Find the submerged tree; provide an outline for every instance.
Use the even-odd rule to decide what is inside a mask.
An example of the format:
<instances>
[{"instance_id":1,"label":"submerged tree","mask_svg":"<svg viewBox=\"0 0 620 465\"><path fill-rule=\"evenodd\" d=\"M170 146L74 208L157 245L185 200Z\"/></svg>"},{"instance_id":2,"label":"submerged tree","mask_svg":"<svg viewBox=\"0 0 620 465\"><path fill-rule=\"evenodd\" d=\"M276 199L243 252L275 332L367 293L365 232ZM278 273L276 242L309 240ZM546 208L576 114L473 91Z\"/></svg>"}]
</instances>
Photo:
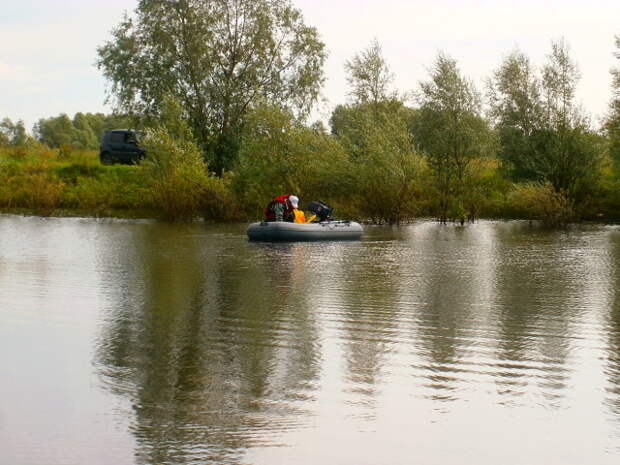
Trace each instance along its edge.
<instances>
[{"instance_id":1,"label":"submerged tree","mask_svg":"<svg viewBox=\"0 0 620 465\"><path fill-rule=\"evenodd\" d=\"M591 129L587 118L575 101L575 92L580 76L576 63L570 57L568 45L564 41L552 42L551 52L539 78L535 72L526 56L519 52L514 52L506 58L490 82L491 112L501 140L500 155L507 165L514 179L549 182L557 192L563 192L573 199L580 200L596 171L601 152L599 138Z\"/></svg>"},{"instance_id":2,"label":"submerged tree","mask_svg":"<svg viewBox=\"0 0 620 465\"><path fill-rule=\"evenodd\" d=\"M319 127L307 127L294 118L291 112L285 111L274 105L264 104L253 109L247 116L240 153L240 163L233 179L233 186L246 212L252 216L262 215L262 210L269 200L277 193L293 192L306 202L320 199L327 201L344 196L350 167L345 152L338 141Z\"/></svg>"},{"instance_id":3,"label":"submerged tree","mask_svg":"<svg viewBox=\"0 0 620 465\"><path fill-rule=\"evenodd\" d=\"M413 217L417 209L417 189L416 178L419 173L420 158L416 156L408 128L412 113L389 87L393 77L382 54L380 45L375 39L369 47L345 63L352 103L335 107L330 120L332 133L345 148L352 168L350 177L349 195L350 207L357 213L376 223L398 223Z\"/></svg>"},{"instance_id":4,"label":"submerged tree","mask_svg":"<svg viewBox=\"0 0 620 465\"><path fill-rule=\"evenodd\" d=\"M609 139L610 149L610 153L614 163L616 173L620 176L620 66L611 69L612 77L612 99L610 103L610 111L605 126ZM615 37L616 51L614 55L620 62L620 35Z\"/></svg>"},{"instance_id":5,"label":"submerged tree","mask_svg":"<svg viewBox=\"0 0 620 465\"><path fill-rule=\"evenodd\" d=\"M315 28L306 25L299 10L293 7L290 0L141 0L133 18L128 17L114 30L112 40L99 48L99 67L112 84L111 93L120 109L148 117L157 116L165 95L172 95L182 104L184 113L212 168L219 174L233 166L237 156L244 115L260 97L301 114L307 113L316 100L324 78L322 69L326 53Z\"/></svg>"},{"instance_id":6,"label":"submerged tree","mask_svg":"<svg viewBox=\"0 0 620 465\"><path fill-rule=\"evenodd\" d=\"M417 97L420 104L420 109L413 126L414 141L426 153L429 164L433 171L439 196L439 216L442 221L446 221L450 215L463 221L466 215L471 215L464 203L464 188L467 180L468 170L473 159L484 155L488 152L492 138L487 122L482 116L480 95L472 81L462 75L454 59L439 53L430 72L430 81L420 82L420 89Z\"/></svg>"},{"instance_id":7,"label":"submerged tree","mask_svg":"<svg viewBox=\"0 0 620 465\"><path fill-rule=\"evenodd\" d=\"M505 162L505 166L514 179L531 179L535 176L530 164L525 161L534 157L534 150L533 137L542 124L543 112L541 97L541 86L540 81L528 57L520 51L515 51L506 57L500 67L494 74L488 85L490 109L490 116L497 129L501 147L500 155Z\"/></svg>"}]
</instances>

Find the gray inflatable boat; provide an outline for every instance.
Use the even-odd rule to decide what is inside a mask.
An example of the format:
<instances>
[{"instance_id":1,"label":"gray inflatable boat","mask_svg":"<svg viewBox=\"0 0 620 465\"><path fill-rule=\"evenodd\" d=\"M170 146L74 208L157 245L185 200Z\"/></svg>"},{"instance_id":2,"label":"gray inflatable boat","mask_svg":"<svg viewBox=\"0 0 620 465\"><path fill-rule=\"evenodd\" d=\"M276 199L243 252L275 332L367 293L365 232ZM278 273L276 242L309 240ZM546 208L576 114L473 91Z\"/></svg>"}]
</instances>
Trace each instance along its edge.
<instances>
[{"instance_id":1,"label":"gray inflatable boat","mask_svg":"<svg viewBox=\"0 0 620 465\"><path fill-rule=\"evenodd\" d=\"M278 222L258 222L250 224L247 230L247 234L250 240L255 241L309 241L332 240L357 240L361 238L363 232L363 228L359 223L350 221L323 221L323 222L300 224L302 223Z\"/></svg>"}]
</instances>

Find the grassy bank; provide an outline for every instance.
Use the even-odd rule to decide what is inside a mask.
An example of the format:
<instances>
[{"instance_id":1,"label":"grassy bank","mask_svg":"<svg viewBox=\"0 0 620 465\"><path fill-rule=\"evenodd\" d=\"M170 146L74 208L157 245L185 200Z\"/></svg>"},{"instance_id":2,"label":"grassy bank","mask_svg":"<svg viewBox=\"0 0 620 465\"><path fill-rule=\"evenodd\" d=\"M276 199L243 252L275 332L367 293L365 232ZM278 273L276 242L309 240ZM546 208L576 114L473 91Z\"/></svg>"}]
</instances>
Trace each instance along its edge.
<instances>
[{"instance_id":1,"label":"grassy bank","mask_svg":"<svg viewBox=\"0 0 620 465\"><path fill-rule=\"evenodd\" d=\"M49 149L42 145L0 148L0 211L47 215L65 215L158 218L173 220L187 220L199 218L215 221L246 221L258 219L269 196L291 191L300 194L303 202L320 198L334 205L338 216L380 223L395 219L400 222L419 217L434 217L439 207L439 194L422 157L415 159L411 177L401 179L402 185L390 178L381 178L377 172L365 173L369 165L357 166L345 163L339 168L330 163L328 168L301 172L293 187L264 179L264 170L243 169L218 179L204 172L174 171L163 176L146 163L135 166L105 166L100 164L96 151ZM616 221L620 220L620 183L610 171L604 174L590 196L577 205L545 184L515 184L503 178L497 160L481 159L471 169L473 174L450 206L451 215L454 219L462 217L465 210L470 218L502 218L541 219L553 223L581 220Z\"/></svg>"}]
</instances>

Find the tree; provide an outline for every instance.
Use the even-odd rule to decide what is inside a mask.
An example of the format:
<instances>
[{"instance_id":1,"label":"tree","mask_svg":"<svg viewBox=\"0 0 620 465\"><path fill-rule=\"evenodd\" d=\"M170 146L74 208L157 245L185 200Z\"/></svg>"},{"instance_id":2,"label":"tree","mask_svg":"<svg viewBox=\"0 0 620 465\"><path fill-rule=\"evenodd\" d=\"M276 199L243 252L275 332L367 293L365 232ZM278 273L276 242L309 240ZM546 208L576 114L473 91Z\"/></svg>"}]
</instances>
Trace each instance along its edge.
<instances>
[{"instance_id":1,"label":"tree","mask_svg":"<svg viewBox=\"0 0 620 465\"><path fill-rule=\"evenodd\" d=\"M355 55L352 59L345 62L345 70L348 74L347 81L350 87L349 95L355 104L364 104L371 103L375 105L382 101L389 100L395 98L395 93L389 91L389 86L394 78L383 56L381 46L375 38L368 47L363 51Z\"/></svg>"},{"instance_id":2,"label":"tree","mask_svg":"<svg viewBox=\"0 0 620 465\"><path fill-rule=\"evenodd\" d=\"M541 100L541 83L528 57L520 51L515 50L505 58L501 66L487 83L490 108L489 114L493 123L497 129L501 148L499 155L504 162L504 166L514 179L535 179L535 173L527 160L535 157L533 139L535 133L541 126L543 118L543 108Z\"/></svg>"},{"instance_id":3,"label":"tree","mask_svg":"<svg viewBox=\"0 0 620 465\"><path fill-rule=\"evenodd\" d=\"M20 119L14 124L10 118L4 118L0 123L0 145L24 146L28 141L29 137L25 129L24 122Z\"/></svg>"},{"instance_id":4,"label":"tree","mask_svg":"<svg viewBox=\"0 0 620 465\"><path fill-rule=\"evenodd\" d=\"M474 158L485 155L490 150L492 138L487 122L482 116L480 95L472 81L462 76L455 60L440 52L430 72L430 81L420 82L420 89L417 97L420 104L420 110L413 124L414 141L426 153L429 164L433 171L439 196L439 218L445 222L449 216L459 217L463 222L467 212L463 203L463 187L466 183L469 165Z\"/></svg>"},{"instance_id":5,"label":"tree","mask_svg":"<svg viewBox=\"0 0 620 465\"><path fill-rule=\"evenodd\" d=\"M293 193L308 201L321 199L326 201L344 194L349 165L346 154L338 141L323 130L321 126L308 127L303 125L288 111L283 110L274 105L264 104L253 109L247 116L240 153L239 169L235 173L233 185L246 211L254 216L262 215L262 210L270 199L278 193Z\"/></svg>"},{"instance_id":6,"label":"tree","mask_svg":"<svg viewBox=\"0 0 620 465\"><path fill-rule=\"evenodd\" d=\"M192 218L202 214L210 218L215 212L219 218L226 218L225 210L236 210L226 195L222 180L209 175L206 164L190 128L181 116L182 112L180 105L172 96L164 97L160 119L148 129L142 142L147 154L142 164L149 183L151 200L156 208L161 211L166 219L173 220Z\"/></svg>"},{"instance_id":7,"label":"tree","mask_svg":"<svg viewBox=\"0 0 620 465\"><path fill-rule=\"evenodd\" d=\"M34 125L33 131L37 139L41 142L52 148L57 148L64 144L70 144L74 140L75 130L71 119L65 114L58 115L60 116L46 119L42 118Z\"/></svg>"},{"instance_id":8,"label":"tree","mask_svg":"<svg viewBox=\"0 0 620 465\"><path fill-rule=\"evenodd\" d=\"M344 148L349 157L350 175L348 181L348 195L351 207L357 214L377 223L397 223L414 217L418 212L420 157L416 154L409 130L409 126L413 111L397 100L389 100L376 103L336 106L330 120L332 133Z\"/></svg>"},{"instance_id":9,"label":"tree","mask_svg":"<svg viewBox=\"0 0 620 465\"><path fill-rule=\"evenodd\" d=\"M101 113L76 113L72 119L65 113L55 117L41 118L34 126L33 131L36 139L51 148L57 148L64 144L80 149L98 150L104 130L135 128L135 120L128 115L116 114L105 115Z\"/></svg>"},{"instance_id":10,"label":"tree","mask_svg":"<svg viewBox=\"0 0 620 465\"><path fill-rule=\"evenodd\" d=\"M601 155L600 139L591 129L588 119L575 101L575 91L580 76L576 63L571 59L568 46L564 40L552 43L551 51L541 71L541 76L537 77L527 58L519 52L514 52L506 58L490 83L491 110L501 141L500 157L509 164L511 172L515 180L531 180L550 183L557 192L563 192L573 200L581 200L596 174Z\"/></svg>"},{"instance_id":11,"label":"tree","mask_svg":"<svg viewBox=\"0 0 620 465\"><path fill-rule=\"evenodd\" d=\"M605 127L609 139L610 151L611 156L614 162L616 172L620 177L620 66L611 69L612 79L612 98L610 104L609 112ZM615 42L617 51L613 55L620 61L620 35L615 37Z\"/></svg>"},{"instance_id":12,"label":"tree","mask_svg":"<svg viewBox=\"0 0 620 465\"><path fill-rule=\"evenodd\" d=\"M111 92L119 109L147 117L157 116L166 95L172 95L182 104L183 112L211 167L219 174L235 165L245 115L260 98L305 115L315 102L324 79L322 67L327 54L315 28L305 25L301 12L292 6L291 0L143 0L138 5L134 18L127 17L113 32L112 39L98 49L99 58L98 65L112 85Z\"/></svg>"}]
</instances>

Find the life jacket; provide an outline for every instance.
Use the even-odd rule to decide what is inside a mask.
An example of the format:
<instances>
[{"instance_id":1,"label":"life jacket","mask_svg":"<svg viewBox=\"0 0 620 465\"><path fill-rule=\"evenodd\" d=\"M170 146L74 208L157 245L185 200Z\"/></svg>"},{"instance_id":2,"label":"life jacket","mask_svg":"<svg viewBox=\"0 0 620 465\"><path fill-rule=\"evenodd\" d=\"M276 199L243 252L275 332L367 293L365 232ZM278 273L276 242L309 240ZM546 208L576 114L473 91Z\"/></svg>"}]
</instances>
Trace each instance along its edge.
<instances>
[{"instance_id":1,"label":"life jacket","mask_svg":"<svg viewBox=\"0 0 620 465\"><path fill-rule=\"evenodd\" d=\"M294 222L297 223L306 223L306 220L305 215L303 211L298 209L294 209L293 211L294 215Z\"/></svg>"},{"instance_id":2,"label":"life jacket","mask_svg":"<svg viewBox=\"0 0 620 465\"><path fill-rule=\"evenodd\" d=\"M272 199L265 209L264 211L265 221L276 221L276 215L273 209L274 204L278 203L283 205L284 209L283 220L286 221L293 212L293 208L289 200L290 195L282 195Z\"/></svg>"}]
</instances>

